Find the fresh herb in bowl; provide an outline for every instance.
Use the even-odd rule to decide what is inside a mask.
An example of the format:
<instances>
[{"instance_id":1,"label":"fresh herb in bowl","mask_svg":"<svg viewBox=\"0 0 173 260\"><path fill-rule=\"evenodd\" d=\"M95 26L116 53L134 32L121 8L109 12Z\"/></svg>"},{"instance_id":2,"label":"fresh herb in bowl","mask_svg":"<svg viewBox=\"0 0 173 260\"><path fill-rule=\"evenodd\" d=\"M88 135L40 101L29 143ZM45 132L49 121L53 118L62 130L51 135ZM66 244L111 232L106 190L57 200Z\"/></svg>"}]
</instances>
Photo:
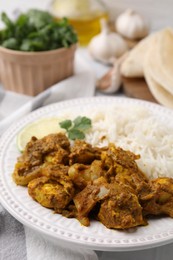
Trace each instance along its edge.
<instances>
[{"instance_id":1,"label":"fresh herb in bowl","mask_svg":"<svg viewBox=\"0 0 173 260\"><path fill-rule=\"evenodd\" d=\"M44 51L57 49L65 47L69 47L78 41L76 32L73 29L66 18L64 18L60 21L56 21L52 15L48 12L34 9L32 9L25 13L20 14L18 18L14 21L11 20L4 11L1 15L1 18L5 25L5 28L0 31L0 46L10 49L22 51Z\"/></svg>"}]
</instances>

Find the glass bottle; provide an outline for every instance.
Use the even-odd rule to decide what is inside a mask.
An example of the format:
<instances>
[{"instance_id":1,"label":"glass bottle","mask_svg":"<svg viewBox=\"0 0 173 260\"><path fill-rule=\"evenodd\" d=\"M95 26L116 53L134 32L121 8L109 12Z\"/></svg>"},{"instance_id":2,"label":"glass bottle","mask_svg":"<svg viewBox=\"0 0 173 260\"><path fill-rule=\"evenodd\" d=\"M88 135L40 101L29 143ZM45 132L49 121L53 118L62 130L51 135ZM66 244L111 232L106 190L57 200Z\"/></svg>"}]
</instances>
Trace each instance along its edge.
<instances>
[{"instance_id":1,"label":"glass bottle","mask_svg":"<svg viewBox=\"0 0 173 260\"><path fill-rule=\"evenodd\" d=\"M101 0L54 0L51 4L51 11L54 16L59 20L63 17L67 17L70 23L74 28L76 31L78 35L80 45L84 46L88 44L92 37L99 33L100 33L101 29L100 23L100 19L105 18L107 21L109 18L109 16L107 8Z\"/></svg>"}]
</instances>

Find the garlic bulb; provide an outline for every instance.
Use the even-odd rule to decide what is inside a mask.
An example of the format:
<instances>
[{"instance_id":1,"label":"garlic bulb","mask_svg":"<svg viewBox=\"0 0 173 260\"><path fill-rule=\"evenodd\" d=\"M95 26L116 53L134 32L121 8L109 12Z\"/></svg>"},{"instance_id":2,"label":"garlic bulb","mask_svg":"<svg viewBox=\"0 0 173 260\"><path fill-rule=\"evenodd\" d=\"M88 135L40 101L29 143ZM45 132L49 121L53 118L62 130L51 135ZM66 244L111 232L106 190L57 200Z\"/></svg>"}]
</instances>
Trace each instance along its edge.
<instances>
[{"instance_id":1,"label":"garlic bulb","mask_svg":"<svg viewBox=\"0 0 173 260\"><path fill-rule=\"evenodd\" d=\"M144 19L140 14L133 10L129 9L126 10L126 11L119 15L115 22L116 31L126 38L133 40L140 39L144 37L148 34L148 27Z\"/></svg>"},{"instance_id":2,"label":"garlic bulb","mask_svg":"<svg viewBox=\"0 0 173 260\"><path fill-rule=\"evenodd\" d=\"M96 60L100 61L104 63L111 64L113 63L115 58L118 58L126 52L128 48L126 43L124 39L119 35L117 33L111 32L110 31L107 24L105 19L101 19L101 26L102 28L101 33L93 37L90 42L88 46L88 49L91 56Z\"/></svg>"}]
</instances>

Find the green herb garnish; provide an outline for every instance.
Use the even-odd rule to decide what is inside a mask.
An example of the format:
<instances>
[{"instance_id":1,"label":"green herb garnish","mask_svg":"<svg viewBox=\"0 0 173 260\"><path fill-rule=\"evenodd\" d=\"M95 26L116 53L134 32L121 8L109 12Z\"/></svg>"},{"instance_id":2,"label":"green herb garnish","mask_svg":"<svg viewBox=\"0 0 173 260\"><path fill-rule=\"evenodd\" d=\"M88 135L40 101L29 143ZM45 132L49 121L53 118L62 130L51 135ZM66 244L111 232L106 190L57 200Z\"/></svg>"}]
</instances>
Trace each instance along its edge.
<instances>
[{"instance_id":1,"label":"green herb garnish","mask_svg":"<svg viewBox=\"0 0 173 260\"><path fill-rule=\"evenodd\" d=\"M0 31L0 45L6 48L22 51L43 51L56 49L64 47L69 47L73 44L77 42L77 35L71 26L66 18L64 18L60 21L56 21L54 17L48 12L34 9L30 9L27 13L20 14L18 18L14 22L9 18L6 13L3 12L1 15L1 19L5 25L4 29Z\"/></svg>"},{"instance_id":2,"label":"green herb garnish","mask_svg":"<svg viewBox=\"0 0 173 260\"><path fill-rule=\"evenodd\" d=\"M67 131L68 137L68 138L72 140L79 139L83 139L85 138L85 134L84 132L90 128L91 128L91 119L84 117L79 116L73 120L65 120L59 123L60 127L63 128Z\"/></svg>"}]
</instances>

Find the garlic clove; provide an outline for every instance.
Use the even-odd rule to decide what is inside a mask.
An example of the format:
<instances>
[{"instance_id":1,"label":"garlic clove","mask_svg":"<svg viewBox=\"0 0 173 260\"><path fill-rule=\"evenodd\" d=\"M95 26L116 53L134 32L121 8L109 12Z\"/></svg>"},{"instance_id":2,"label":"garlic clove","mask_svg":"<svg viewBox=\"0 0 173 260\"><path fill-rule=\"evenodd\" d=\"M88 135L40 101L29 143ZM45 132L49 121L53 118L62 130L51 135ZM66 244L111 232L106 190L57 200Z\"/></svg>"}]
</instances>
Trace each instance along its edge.
<instances>
[{"instance_id":1,"label":"garlic clove","mask_svg":"<svg viewBox=\"0 0 173 260\"><path fill-rule=\"evenodd\" d=\"M114 59L114 58L118 58L124 54L127 50L128 48L127 44L123 38L119 35L117 33L111 32L110 31L107 23L105 19L101 19L101 26L102 28L101 33L93 37L90 42L88 46L88 50L90 54L94 59L106 64L112 64Z\"/></svg>"},{"instance_id":2,"label":"garlic clove","mask_svg":"<svg viewBox=\"0 0 173 260\"><path fill-rule=\"evenodd\" d=\"M100 91L104 93L111 94L117 92L120 88L122 83L122 79L120 73L117 71L116 73L114 68L113 68L99 80L98 81L96 84L96 88L100 90Z\"/></svg>"},{"instance_id":3,"label":"garlic clove","mask_svg":"<svg viewBox=\"0 0 173 260\"><path fill-rule=\"evenodd\" d=\"M109 94L117 92L120 88L122 84L122 78L121 73L120 71L122 62L123 62L127 55L127 53L126 53L123 55L118 59L114 59L114 65L103 77L98 80L96 84L96 88L100 90L101 92Z\"/></svg>"},{"instance_id":4,"label":"garlic clove","mask_svg":"<svg viewBox=\"0 0 173 260\"><path fill-rule=\"evenodd\" d=\"M126 11L120 14L117 18L115 22L116 31L123 36L129 39L134 40L143 38L148 35L149 29L149 28L145 20L142 15L135 11L130 9L127 9Z\"/></svg>"}]
</instances>

